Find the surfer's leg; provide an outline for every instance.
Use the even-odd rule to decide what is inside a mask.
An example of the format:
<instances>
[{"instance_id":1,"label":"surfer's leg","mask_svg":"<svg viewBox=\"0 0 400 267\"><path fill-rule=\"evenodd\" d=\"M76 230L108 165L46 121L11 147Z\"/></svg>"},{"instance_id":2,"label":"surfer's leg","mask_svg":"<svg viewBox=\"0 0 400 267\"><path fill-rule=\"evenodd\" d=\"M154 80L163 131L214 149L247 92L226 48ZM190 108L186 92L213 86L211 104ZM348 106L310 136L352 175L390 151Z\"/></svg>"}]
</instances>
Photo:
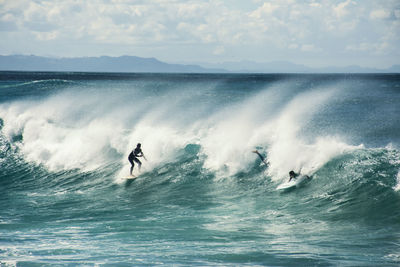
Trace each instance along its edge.
<instances>
[{"instance_id":1,"label":"surfer's leg","mask_svg":"<svg viewBox=\"0 0 400 267\"><path fill-rule=\"evenodd\" d=\"M259 157L264 163L265 158L257 151L255 152Z\"/></svg>"},{"instance_id":2,"label":"surfer's leg","mask_svg":"<svg viewBox=\"0 0 400 267\"><path fill-rule=\"evenodd\" d=\"M131 176L134 168L134 164L132 164L130 170L130 174Z\"/></svg>"},{"instance_id":3,"label":"surfer's leg","mask_svg":"<svg viewBox=\"0 0 400 267\"><path fill-rule=\"evenodd\" d=\"M133 160L138 164L139 171L140 171L142 163L141 162L138 158L135 157Z\"/></svg>"},{"instance_id":4,"label":"surfer's leg","mask_svg":"<svg viewBox=\"0 0 400 267\"><path fill-rule=\"evenodd\" d=\"M128 158L129 161L131 165L130 172L130 174L131 176L134 168L134 163L132 159L133 158Z\"/></svg>"}]
</instances>

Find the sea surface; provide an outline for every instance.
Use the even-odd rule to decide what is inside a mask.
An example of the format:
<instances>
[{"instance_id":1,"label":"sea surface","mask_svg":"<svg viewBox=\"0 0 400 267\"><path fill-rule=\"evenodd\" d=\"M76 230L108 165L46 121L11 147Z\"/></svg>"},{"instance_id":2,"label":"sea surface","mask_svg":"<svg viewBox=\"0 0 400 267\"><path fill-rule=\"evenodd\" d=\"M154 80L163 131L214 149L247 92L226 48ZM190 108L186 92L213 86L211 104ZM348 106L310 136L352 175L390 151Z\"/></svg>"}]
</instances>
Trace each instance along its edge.
<instances>
[{"instance_id":1,"label":"sea surface","mask_svg":"<svg viewBox=\"0 0 400 267\"><path fill-rule=\"evenodd\" d=\"M328 266L400 266L400 74L143 74L111 73L0 72L0 266ZM135 166L136 180L126 180L130 166L127 156L139 142L145 155L141 171ZM277 190L277 186L287 181L290 170L311 176L309 180L289 190ZM265 159L263 163L254 150L258 150Z\"/></svg>"}]
</instances>

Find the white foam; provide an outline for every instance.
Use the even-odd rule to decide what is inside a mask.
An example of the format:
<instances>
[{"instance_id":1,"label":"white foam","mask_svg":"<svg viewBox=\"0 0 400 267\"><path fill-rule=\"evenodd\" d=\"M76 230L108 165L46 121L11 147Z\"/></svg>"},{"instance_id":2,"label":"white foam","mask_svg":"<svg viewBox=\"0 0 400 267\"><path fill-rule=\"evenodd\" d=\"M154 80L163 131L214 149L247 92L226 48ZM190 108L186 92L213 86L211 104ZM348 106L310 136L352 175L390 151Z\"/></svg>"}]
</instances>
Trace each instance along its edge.
<instances>
[{"instance_id":1,"label":"white foam","mask_svg":"<svg viewBox=\"0 0 400 267\"><path fill-rule=\"evenodd\" d=\"M141 173L142 172L150 171L161 163L172 162L176 160L177 151L181 148L185 147L186 144L190 143L190 138L187 134L167 125L159 125L161 124L154 125L146 120L143 120L137 124L125 139L126 143L125 144L124 157L121 159L124 166L118 173L117 177L122 177L129 174L130 165L127 159L129 154L136 146L139 141L142 145L142 150L146 158L139 158L142 163ZM138 175L139 174L137 165L135 163L134 174Z\"/></svg>"},{"instance_id":2,"label":"white foam","mask_svg":"<svg viewBox=\"0 0 400 267\"><path fill-rule=\"evenodd\" d=\"M190 143L200 144L205 158L204 168L226 175L231 175L244 170L254 161L255 155L251 152L257 146L266 147L268 152L269 174L274 177L285 177L290 169L308 171L323 164L332 157L352 147L347 145L337 137L320 137L309 143L299 133L309 119L328 101L334 90L327 89L310 91L296 95L288 89L294 87L283 84L275 84L275 86L239 102L216 108L211 113L203 112L211 107L208 101L196 103L192 106L186 104L198 98L198 90L176 91L167 91L166 95L144 97L134 90L109 92L97 91L93 94L88 90L74 90L36 101L22 101L0 106L0 117L4 119L3 134L10 139L20 133L24 138L19 146L26 159L44 165L53 170L78 168L86 170L94 169L111 161L120 161L124 166L118 175L122 177L128 174L130 165L126 157L139 141L148 160L143 164L143 171L149 171L159 164L176 160L176 152ZM141 101L134 101L140 97Z\"/></svg>"},{"instance_id":3,"label":"white foam","mask_svg":"<svg viewBox=\"0 0 400 267\"><path fill-rule=\"evenodd\" d=\"M117 140L122 140L124 124L114 118L117 114L116 110L108 112L104 111L105 105L101 105L97 109L98 101L108 104L112 104L112 99L105 100L98 96L94 97L88 94L83 93L79 94L63 94L40 101L23 101L0 107L0 116L5 120L3 134L11 140L16 135L23 135L23 143L17 144L27 160L45 165L52 170L80 168L87 170L96 168L109 160L105 150L112 148L118 151L122 150Z\"/></svg>"},{"instance_id":4,"label":"white foam","mask_svg":"<svg viewBox=\"0 0 400 267\"><path fill-rule=\"evenodd\" d=\"M341 141L339 137L325 136L318 137L316 140L308 141L300 133L301 129L312 116L315 113L329 100L334 90L316 90L314 91L309 91L298 96L288 103L279 116L278 116L267 125L270 130L269 139L268 160L270 164L268 171L270 176L274 179L281 179L288 176L288 172L291 170L308 174L317 169L333 157L342 153L347 150L356 148Z\"/></svg>"},{"instance_id":5,"label":"white foam","mask_svg":"<svg viewBox=\"0 0 400 267\"><path fill-rule=\"evenodd\" d=\"M397 175L397 182L395 186L392 188L396 191L400 191L400 169Z\"/></svg>"},{"instance_id":6,"label":"white foam","mask_svg":"<svg viewBox=\"0 0 400 267\"><path fill-rule=\"evenodd\" d=\"M248 168L249 164L254 161L254 154L250 152L257 146L265 143L267 134L264 122L275 111L276 103L280 103L282 95L277 92L280 88L276 87L262 92L240 103L228 106L211 116L197 125L201 130L199 130L199 138L203 153L207 156L204 165L205 168L221 173L221 175L231 175Z\"/></svg>"}]
</instances>

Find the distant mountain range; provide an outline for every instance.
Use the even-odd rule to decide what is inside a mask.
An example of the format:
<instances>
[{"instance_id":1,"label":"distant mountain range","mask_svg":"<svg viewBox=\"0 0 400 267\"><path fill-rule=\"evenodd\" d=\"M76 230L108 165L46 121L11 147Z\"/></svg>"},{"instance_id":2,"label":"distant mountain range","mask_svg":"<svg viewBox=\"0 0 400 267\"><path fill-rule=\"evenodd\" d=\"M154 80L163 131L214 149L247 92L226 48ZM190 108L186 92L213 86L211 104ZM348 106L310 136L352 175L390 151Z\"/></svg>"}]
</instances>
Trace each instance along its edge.
<instances>
[{"instance_id":1,"label":"distant mountain range","mask_svg":"<svg viewBox=\"0 0 400 267\"><path fill-rule=\"evenodd\" d=\"M282 61L278 61L266 63L258 63L249 61L231 62L226 62L218 64L208 64L204 63L196 64L171 64L160 61L154 58L145 58L132 56L110 57L106 56L98 57L58 58L18 55L12 55L8 56L0 56L0 70L5 71L65 71L88 72L146 72L187 73L400 73L400 65L395 65L387 69L364 68L359 66L312 68L303 65Z\"/></svg>"},{"instance_id":2,"label":"distant mountain range","mask_svg":"<svg viewBox=\"0 0 400 267\"><path fill-rule=\"evenodd\" d=\"M227 72L223 70L213 69L208 69L194 65L172 64L165 63L153 58L144 58L132 56L110 57L106 56L96 57L60 58L56 58L33 56L13 55L11 56L0 56L0 70L31 71L65 71L88 72L156 72L195 73L218 72Z\"/></svg>"}]
</instances>

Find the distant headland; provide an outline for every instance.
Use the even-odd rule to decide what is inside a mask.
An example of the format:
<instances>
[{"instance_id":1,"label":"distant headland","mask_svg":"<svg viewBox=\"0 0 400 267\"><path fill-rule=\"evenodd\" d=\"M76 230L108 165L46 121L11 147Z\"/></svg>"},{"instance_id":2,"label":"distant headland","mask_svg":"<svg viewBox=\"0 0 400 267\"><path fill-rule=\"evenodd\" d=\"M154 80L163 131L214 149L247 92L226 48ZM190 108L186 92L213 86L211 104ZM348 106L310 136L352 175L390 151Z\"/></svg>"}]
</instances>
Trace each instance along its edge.
<instances>
[{"instance_id":1,"label":"distant headland","mask_svg":"<svg viewBox=\"0 0 400 267\"><path fill-rule=\"evenodd\" d=\"M65 71L88 72L137 72L170 73L400 73L400 65L395 65L389 68L385 69L366 68L358 66L316 68L306 67L308 66L282 61L277 61L265 63L259 63L250 61L226 62L215 64L200 63L198 64L174 64L163 62L154 58L147 58L132 56L108 57L110 56L92 57L58 58L29 55L10 55L6 56L0 56L0 71Z\"/></svg>"}]
</instances>

